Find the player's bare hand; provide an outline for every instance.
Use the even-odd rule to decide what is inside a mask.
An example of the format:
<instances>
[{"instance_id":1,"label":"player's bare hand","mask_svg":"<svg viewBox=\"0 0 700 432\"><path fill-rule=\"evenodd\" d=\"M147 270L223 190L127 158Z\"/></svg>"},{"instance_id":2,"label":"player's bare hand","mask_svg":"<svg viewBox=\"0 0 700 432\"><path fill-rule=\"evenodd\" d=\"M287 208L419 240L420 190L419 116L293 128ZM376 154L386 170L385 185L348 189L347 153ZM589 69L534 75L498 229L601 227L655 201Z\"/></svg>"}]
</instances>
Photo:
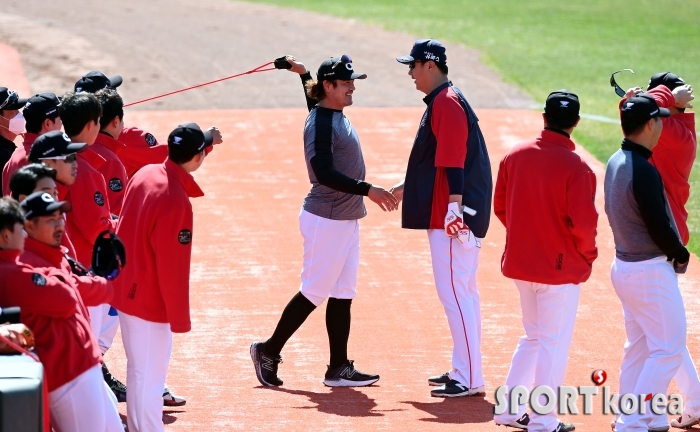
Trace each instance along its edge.
<instances>
[{"instance_id":1,"label":"player's bare hand","mask_svg":"<svg viewBox=\"0 0 700 432\"><path fill-rule=\"evenodd\" d=\"M292 72L296 73L300 75L307 73L307 70L304 64L300 62L293 56L288 55L285 59L289 62L292 67L288 69L291 73Z\"/></svg>"},{"instance_id":2,"label":"player's bare hand","mask_svg":"<svg viewBox=\"0 0 700 432\"><path fill-rule=\"evenodd\" d=\"M214 145L223 143L223 139L221 133L217 127L216 126L212 126L207 130L210 131L213 137L213 143Z\"/></svg>"},{"instance_id":3,"label":"player's bare hand","mask_svg":"<svg viewBox=\"0 0 700 432\"><path fill-rule=\"evenodd\" d=\"M389 191L390 193L394 195L399 202L403 199L404 186L404 182L402 180L402 182L392 187Z\"/></svg>"},{"instance_id":4,"label":"player's bare hand","mask_svg":"<svg viewBox=\"0 0 700 432\"><path fill-rule=\"evenodd\" d=\"M377 204L384 211L392 211L398 209L399 200L391 193L380 186L371 185L368 195L368 198Z\"/></svg>"},{"instance_id":5,"label":"player's bare hand","mask_svg":"<svg viewBox=\"0 0 700 432\"><path fill-rule=\"evenodd\" d=\"M33 336L30 330L23 324L9 324L0 326L0 334L15 344L26 348L30 348L34 346ZM7 349L7 344L0 340L0 349Z\"/></svg>"},{"instance_id":6,"label":"player's bare hand","mask_svg":"<svg viewBox=\"0 0 700 432\"><path fill-rule=\"evenodd\" d=\"M634 87L627 90L627 91L623 99L626 100L639 93L643 91L640 87Z\"/></svg>"},{"instance_id":7,"label":"player's bare hand","mask_svg":"<svg viewBox=\"0 0 700 432\"><path fill-rule=\"evenodd\" d=\"M678 108L692 108L692 105L690 103L694 98L692 86L685 84L687 85L680 86L676 88L672 91L675 99L675 106Z\"/></svg>"}]
</instances>

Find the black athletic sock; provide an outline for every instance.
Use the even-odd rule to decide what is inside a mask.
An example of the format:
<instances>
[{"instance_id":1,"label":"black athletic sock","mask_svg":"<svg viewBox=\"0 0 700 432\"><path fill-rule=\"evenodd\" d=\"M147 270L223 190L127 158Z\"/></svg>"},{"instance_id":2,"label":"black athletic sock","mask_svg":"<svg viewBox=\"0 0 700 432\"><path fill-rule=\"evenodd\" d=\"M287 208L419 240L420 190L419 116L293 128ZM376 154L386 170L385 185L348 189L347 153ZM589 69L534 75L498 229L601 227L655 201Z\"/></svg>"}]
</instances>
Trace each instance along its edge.
<instances>
[{"instance_id":1,"label":"black athletic sock","mask_svg":"<svg viewBox=\"0 0 700 432\"><path fill-rule=\"evenodd\" d=\"M265 353L271 356L279 356L282 349L288 340L307 318L316 307L313 303L306 298L301 292L298 292L290 301L283 311L277 326L271 338L266 341L264 347Z\"/></svg>"},{"instance_id":2,"label":"black athletic sock","mask_svg":"<svg viewBox=\"0 0 700 432\"><path fill-rule=\"evenodd\" d=\"M338 367L347 362L347 346L349 337L351 320L351 307L352 299L345 299L329 298L326 311L326 325L329 339L330 351L330 368L333 369Z\"/></svg>"}]
</instances>

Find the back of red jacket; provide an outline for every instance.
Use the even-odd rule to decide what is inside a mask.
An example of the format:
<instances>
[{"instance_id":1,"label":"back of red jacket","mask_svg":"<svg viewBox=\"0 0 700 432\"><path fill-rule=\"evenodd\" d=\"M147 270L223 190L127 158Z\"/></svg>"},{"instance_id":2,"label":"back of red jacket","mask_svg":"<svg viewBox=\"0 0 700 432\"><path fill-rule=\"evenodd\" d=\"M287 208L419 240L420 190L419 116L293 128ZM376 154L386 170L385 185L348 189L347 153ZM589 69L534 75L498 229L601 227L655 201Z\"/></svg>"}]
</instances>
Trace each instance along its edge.
<instances>
[{"instance_id":1,"label":"back of red jacket","mask_svg":"<svg viewBox=\"0 0 700 432\"><path fill-rule=\"evenodd\" d=\"M593 262L597 256L595 240L598 215L594 203L596 184L595 175L584 161L573 152L575 144L563 134L549 130L543 130L537 140L516 145L501 161L498 174L494 198L494 212L506 228L506 244L502 259L502 273L507 277L531 282L556 285L572 283L576 284L586 281L590 275Z\"/></svg>"},{"instance_id":2,"label":"back of red jacket","mask_svg":"<svg viewBox=\"0 0 700 432\"><path fill-rule=\"evenodd\" d=\"M10 182L12 175L19 169L28 164L28 162L26 158L31 146L38 136L37 134L26 132L23 137L24 139L22 145L16 148L11 157L2 170L2 192L3 196L7 196L11 195Z\"/></svg>"},{"instance_id":3,"label":"back of red jacket","mask_svg":"<svg viewBox=\"0 0 700 432\"><path fill-rule=\"evenodd\" d=\"M89 148L105 159L105 163L97 169L103 177L107 188L107 199L110 204L110 211L116 215L120 214L126 186L128 179L125 167L117 155L125 146L120 142L103 132L99 133L94 144Z\"/></svg>"},{"instance_id":4,"label":"back of red jacket","mask_svg":"<svg viewBox=\"0 0 700 432\"><path fill-rule=\"evenodd\" d=\"M167 144L160 144L152 134L131 126L130 128L124 128L118 139L125 147L117 154L125 167L129 180L139 170L145 166L151 164L162 164L168 156L168 148Z\"/></svg>"},{"instance_id":5,"label":"back of red jacket","mask_svg":"<svg viewBox=\"0 0 700 432\"><path fill-rule=\"evenodd\" d=\"M173 332L188 332L191 328L189 309L189 288L191 245L193 233L193 215L189 198L204 195L192 176L168 159L164 164L146 166L137 172L128 184L117 232L124 244L128 258L128 264L114 283L115 292L112 304L117 310L152 322L169 323Z\"/></svg>"}]
</instances>

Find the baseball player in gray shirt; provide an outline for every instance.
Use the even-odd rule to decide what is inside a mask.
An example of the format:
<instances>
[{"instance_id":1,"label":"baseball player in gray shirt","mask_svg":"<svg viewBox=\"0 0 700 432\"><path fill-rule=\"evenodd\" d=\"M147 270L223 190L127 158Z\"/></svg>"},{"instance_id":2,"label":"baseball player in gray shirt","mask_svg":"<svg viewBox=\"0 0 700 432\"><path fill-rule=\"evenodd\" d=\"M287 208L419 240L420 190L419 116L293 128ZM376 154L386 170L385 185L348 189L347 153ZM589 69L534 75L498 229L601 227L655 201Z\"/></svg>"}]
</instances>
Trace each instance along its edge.
<instances>
[{"instance_id":1,"label":"baseball player in gray shirt","mask_svg":"<svg viewBox=\"0 0 700 432\"><path fill-rule=\"evenodd\" d=\"M350 329L350 311L352 300L356 294L356 283L359 264L359 219L367 215L362 196L367 196L386 212L398 209L398 200L384 188L364 182L366 170L358 136L349 120L343 113L343 108L351 105L355 79L366 79L366 74L355 73L350 56L328 58L319 68L315 82L304 66L291 56L286 57L290 71L300 74L305 91L309 111L304 130L304 148L311 189L305 200L299 217L301 233L304 239L304 259L300 290L287 305L272 336L265 342L256 342L251 345L250 352L259 382L266 386L278 386L284 384L277 376L280 353L285 343L303 323L313 310L327 299L326 320L330 349L330 363L323 383L328 386L368 386L379 380L379 375L363 373L354 368L353 361L348 359L347 346Z\"/></svg>"}]
</instances>

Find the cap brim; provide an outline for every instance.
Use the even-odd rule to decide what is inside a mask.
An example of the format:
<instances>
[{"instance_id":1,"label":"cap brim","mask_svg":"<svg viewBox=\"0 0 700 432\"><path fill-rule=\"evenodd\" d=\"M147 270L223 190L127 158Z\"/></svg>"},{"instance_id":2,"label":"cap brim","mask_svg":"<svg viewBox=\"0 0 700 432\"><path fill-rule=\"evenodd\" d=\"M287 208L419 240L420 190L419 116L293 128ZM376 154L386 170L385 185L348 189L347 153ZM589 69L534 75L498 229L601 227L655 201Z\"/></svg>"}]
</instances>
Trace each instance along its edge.
<instances>
[{"instance_id":1,"label":"cap brim","mask_svg":"<svg viewBox=\"0 0 700 432\"><path fill-rule=\"evenodd\" d=\"M351 79L365 79L367 78L367 74L353 73L350 78Z\"/></svg>"},{"instance_id":2,"label":"cap brim","mask_svg":"<svg viewBox=\"0 0 700 432\"><path fill-rule=\"evenodd\" d=\"M79 153L87 149L90 146L86 143L70 143L66 148L69 153L69 154L78 153Z\"/></svg>"},{"instance_id":3,"label":"cap brim","mask_svg":"<svg viewBox=\"0 0 700 432\"><path fill-rule=\"evenodd\" d=\"M3 106L3 110L18 110L24 107L28 101L28 98L21 98L16 101L18 102L7 104L4 108Z\"/></svg>"},{"instance_id":4,"label":"cap brim","mask_svg":"<svg viewBox=\"0 0 700 432\"><path fill-rule=\"evenodd\" d=\"M31 217L49 216L53 214L56 210L60 210L64 213L72 211L72 204L67 201L61 201L59 202L55 202L47 206L42 214L38 214L34 213Z\"/></svg>"},{"instance_id":5,"label":"cap brim","mask_svg":"<svg viewBox=\"0 0 700 432\"><path fill-rule=\"evenodd\" d=\"M669 109L665 108L659 108L659 112L658 117L670 117L671 115L671 113Z\"/></svg>"},{"instance_id":6,"label":"cap brim","mask_svg":"<svg viewBox=\"0 0 700 432\"><path fill-rule=\"evenodd\" d=\"M116 75L109 78L111 88L116 88L120 86L123 82L123 80L121 76L120 75Z\"/></svg>"},{"instance_id":7,"label":"cap brim","mask_svg":"<svg viewBox=\"0 0 700 432\"><path fill-rule=\"evenodd\" d=\"M415 60L412 56L408 55L407 56L403 56L399 57L396 58L397 62L404 64L407 64Z\"/></svg>"}]
</instances>

